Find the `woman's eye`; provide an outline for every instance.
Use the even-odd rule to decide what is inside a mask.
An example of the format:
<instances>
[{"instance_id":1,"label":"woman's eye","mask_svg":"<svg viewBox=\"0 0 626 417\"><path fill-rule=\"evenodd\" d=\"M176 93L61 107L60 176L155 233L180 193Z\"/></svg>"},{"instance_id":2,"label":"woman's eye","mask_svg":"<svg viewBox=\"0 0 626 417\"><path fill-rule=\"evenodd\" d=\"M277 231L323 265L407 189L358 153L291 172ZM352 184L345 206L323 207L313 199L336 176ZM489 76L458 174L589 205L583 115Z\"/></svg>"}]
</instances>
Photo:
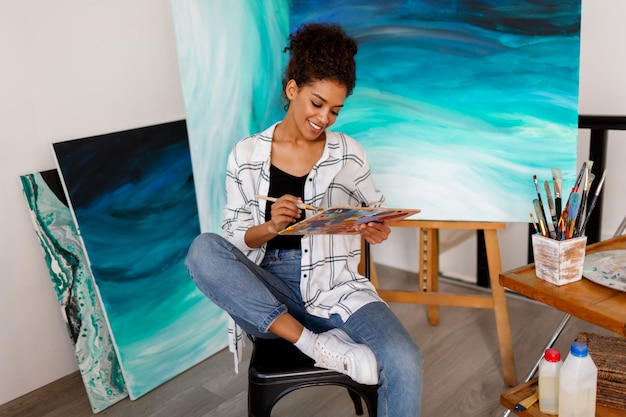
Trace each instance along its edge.
<instances>
[{"instance_id":1,"label":"woman's eye","mask_svg":"<svg viewBox=\"0 0 626 417\"><path fill-rule=\"evenodd\" d=\"M314 101L311 101L312 105L316 108L322 108L323 106L323 104L318 103ZM330 113L334 115L334 116L338 116L339 112L340 111L334 110L330 110Z\"/></svg>"}]
</instances>

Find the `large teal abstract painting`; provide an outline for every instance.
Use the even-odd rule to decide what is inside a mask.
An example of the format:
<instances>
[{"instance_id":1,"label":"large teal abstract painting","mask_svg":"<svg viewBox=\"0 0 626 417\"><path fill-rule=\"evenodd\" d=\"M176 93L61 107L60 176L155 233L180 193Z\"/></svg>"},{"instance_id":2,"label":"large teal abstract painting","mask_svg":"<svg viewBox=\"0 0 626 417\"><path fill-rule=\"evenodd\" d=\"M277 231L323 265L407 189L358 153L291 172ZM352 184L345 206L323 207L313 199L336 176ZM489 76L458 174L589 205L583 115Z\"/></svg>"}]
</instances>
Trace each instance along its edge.
<instances>
[{"instance_id":1,"label":"large teal abstract painting","mask_svg":"<svg viewBox=\"0 0 626 417\"><path fill-rule=\"evenodd\" d=\"M51 170L21 176L20 179L36 233L40 243L48 267L51 280L60 305L60 311L65 321L89 401L93 412L97 413L128 396L118 360L113 345L102 307L96 292L93 276L87 264L86 255L65 197L57 171Z\"/></svg>"},{"instance_id":2,"label":"large teal abstract painting","mask_svg":"<svg viewBox=\"0 0 626 417\"><path fill-rule=\"evenodd\" d=\"M189 246L200 230L186 124L183 120L91 137L54 143L53 147L59 170L96 285L130 398L137 398L203 360L226 346L226 314L199 292L189 277L183 263Z\"/></svg>"},{"instance_id":3,"label":"large teal abstract painting","mask_svg":"<svg viewBox=\"0 0 626 417\"><path fill-rule=\"evenodd\" d=\"M528 222L535 193L533 174L542 182L551 178L551 167L562 169L564 190L571 189L577 171L576 160L581 0L409 0L291 0L223 2L214 0L172 0L182 81L195 171L198 178L200 216L203 229L217 231L224 200L224 166L231 144L283 117L279 107L280 79L287 56L283 52L289 34L306 21L338 22L358 41L357 85L333 128L349 134L365 146L376 185L385 193L389 206L421 208L420 219Z\"/></svg>"}]
</instances>

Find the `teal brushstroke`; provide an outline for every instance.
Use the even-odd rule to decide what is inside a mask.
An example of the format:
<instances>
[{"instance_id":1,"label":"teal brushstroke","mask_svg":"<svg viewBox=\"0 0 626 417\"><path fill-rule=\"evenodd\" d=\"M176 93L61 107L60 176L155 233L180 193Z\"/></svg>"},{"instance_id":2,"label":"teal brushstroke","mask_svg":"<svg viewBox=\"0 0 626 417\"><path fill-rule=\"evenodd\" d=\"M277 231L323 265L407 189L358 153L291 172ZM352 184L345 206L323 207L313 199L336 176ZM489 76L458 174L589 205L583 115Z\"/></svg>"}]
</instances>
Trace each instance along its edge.
<instances>
[{"instance_id":1,"label":"teal brushstroke","mask_svg":"<svg viewBox=\"0 0 626 417\"><path fill-rule=\"evenodd\" d=\"M288 57L283 51L289 31L289 6L287 0L244 0L233 2L214 0L171 0L174 19L180 70L201 226L202 231L221 232L222 209L225 204L224 186L227 156L235 142L249 135L261 131L284 115L280 102L281 80L282 71Z\"/></svg>"},{"instance_id":2,"label":"teal brushstroke","mask_svg":"<svg viewBox=\"0 0 626 417\"><path fill-rule=\"evenodd\" d=\"M92 410L96 414L128 396L125 383L97 293L92 275L69 208L60 201L50 189L40 173L23 175L20 178L36 232L48 267L50 276L74 349L75 355Z\"/></svg>"},{"instance_id":3,"label":"teal brushstroke","mask_svg":"<svg viewBox=\"0 0 626 417\"><path fill-rule=\"evenodd\" d=\"M229 3L207 0L173 1L181 77L189 125L202 229L219 232L224 196L225 157L235 141L280 119L279 82L287 56L280 51L287 44L287 34L306 21L327 21L340 23L360 43L357 58L357 85L333 128L350 134L366 148L375 183L385 193L389 206L421 208L420 219L527 222L535 192L532 178L551 179L551 167L561 168L566 200L578 170L576 166L580 27L580 0L503 1L349 0L339 2L326 0L252 1Z\"/></svg>"},{"instance_id":4,"label":"teal brushstroke","mask_svg":"<svg viewBox=\"0 0 626 417\"><path fill-rule=\"evenodd\" d=\"M317 21L340 23L359 44L357 58L357 85L334 127L355 137L366 148L375 183L385 194L390 206L421 208L420 219L527 222L535 194L533 174L542 180L551 180L551 167L563 169L565 200L576 176L580 19L580 0L555 1L471 0L467 1L347 0L340 2L325 0L291 0L290 31L294 30L303 23Z\"/></svg>"}]
</instances>

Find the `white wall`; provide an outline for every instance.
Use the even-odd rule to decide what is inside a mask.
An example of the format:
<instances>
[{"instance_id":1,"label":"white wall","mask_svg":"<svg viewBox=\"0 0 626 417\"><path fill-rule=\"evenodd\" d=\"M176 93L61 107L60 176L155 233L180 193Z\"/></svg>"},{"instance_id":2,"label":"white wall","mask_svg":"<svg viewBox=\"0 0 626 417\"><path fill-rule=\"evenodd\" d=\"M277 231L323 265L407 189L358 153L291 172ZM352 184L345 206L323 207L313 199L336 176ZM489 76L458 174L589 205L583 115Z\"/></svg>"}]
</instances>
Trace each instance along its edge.
<instances>
[{"instance_id":1,"label":"white wall","mask_svg":"<svg viewBox=\"0 0 626 417\"><path fill-rule=\"evenodd\" d=\"M103 2L76 0L34 1L0 0L0 48L2 59L0 67L0 185L3 194L0 219L0 269L0 404L8 401L76 370L75 360L41 251L21 192L20 175L54 168L50 143L185 118L175 45L173 23L168 0L110 0Z\"/></svg>"},{"instance_id":2,"label":"white wall","mask_svg":"<svg viewBox=\"0 0 626 417\"><path fill-rule=\"evenodd\" d=\"M184 107L178 71L173 25L168 0L109 0L105 2L87 2L83 0L0 0L0 48L2 59L0 69L0 184L3 194L0 219L0 364L0 405L76 370L75 360L43 258L21 192L18 176L54 168L50 145L54 142L165 122L184 118ZM621 0L583 0L583 15L581 79L581 113L626 115L626 61L618 42L626 37L626 29L618 19L626 14L626 4ZM374 253L378 262L413 270L414 230L397 230L388 249ZM475 269L472 251L457 243L463 236L442 236L442 244L451 248L442 254L442 270L471 278ZM608 236L621 220L626 202L618 182L626 180L626 174L611 171L605 191L614 197L606 200L605 222ZM501 233L501 248L505 269L525 264L525 255L518 259L516 225ZM610 141L608 168L619 166L616 157L626 155L626 137Z\"/></svg>"}]
</instances>

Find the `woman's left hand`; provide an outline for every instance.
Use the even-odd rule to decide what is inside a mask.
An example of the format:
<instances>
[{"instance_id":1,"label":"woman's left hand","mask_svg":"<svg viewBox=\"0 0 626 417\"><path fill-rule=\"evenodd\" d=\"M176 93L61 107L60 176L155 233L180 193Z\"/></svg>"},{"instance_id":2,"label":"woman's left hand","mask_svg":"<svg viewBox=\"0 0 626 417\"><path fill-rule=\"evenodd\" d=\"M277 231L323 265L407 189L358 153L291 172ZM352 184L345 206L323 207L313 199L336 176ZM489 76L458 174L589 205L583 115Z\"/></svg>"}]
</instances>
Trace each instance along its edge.
<instances>
[{"instance_id":1,"label":"woman's left hand","mask_svg":"<svg viewBox=\"0 0 626 417\"><path fill-rule=\"evenodd\" d=\"M367 223L359 225L360 232L362 236L365 240L371 244L377 244L386 241L391 231L390 227L382 223L372 222Z\"/></svg>"}]
</instances>

